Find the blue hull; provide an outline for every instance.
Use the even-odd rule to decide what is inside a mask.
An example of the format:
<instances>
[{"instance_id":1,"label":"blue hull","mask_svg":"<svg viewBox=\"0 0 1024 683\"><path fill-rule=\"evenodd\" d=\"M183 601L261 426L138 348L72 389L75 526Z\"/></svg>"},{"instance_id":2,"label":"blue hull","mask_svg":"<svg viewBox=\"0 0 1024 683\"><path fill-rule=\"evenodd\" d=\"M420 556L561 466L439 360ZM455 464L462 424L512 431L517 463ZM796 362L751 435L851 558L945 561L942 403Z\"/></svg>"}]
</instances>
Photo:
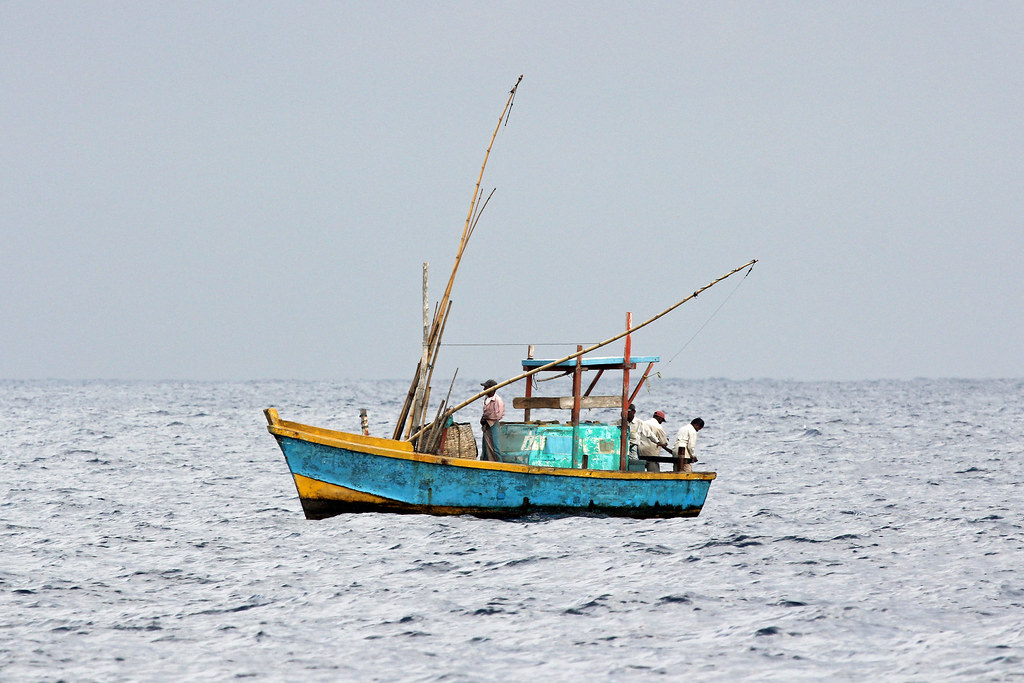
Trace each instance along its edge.
<instances>
[{"instance_id":1,"label":"blue hull","mask_svg":"<svg viewBox=\"0 0 1024 683\"><path fill-rule=\"evenodd\" d=\"M591 513L638 517L691 517L699 514L715 474L710 472L686 474L580 470L477 461L414 453L406 442L331 431L279 420L268 427L279 443L294 478L306 517L321 518L347 512L392 512L442 514L471 514L481 516L516 516L533 513Z\"/></svg>"}]
</instances>

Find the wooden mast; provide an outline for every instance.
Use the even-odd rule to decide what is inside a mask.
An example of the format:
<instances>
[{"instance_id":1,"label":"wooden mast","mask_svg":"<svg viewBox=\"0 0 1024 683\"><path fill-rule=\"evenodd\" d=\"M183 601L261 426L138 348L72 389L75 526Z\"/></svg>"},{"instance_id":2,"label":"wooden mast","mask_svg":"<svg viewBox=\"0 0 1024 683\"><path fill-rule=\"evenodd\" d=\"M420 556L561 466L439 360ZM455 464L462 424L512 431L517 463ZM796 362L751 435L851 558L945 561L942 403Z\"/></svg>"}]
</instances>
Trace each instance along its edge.
<instances>
[{"instance_id":1,"label":"wooden mast","mask_svg":"<svg viewBox=\"0 0 1024 683\"><path fill-rule=\"evenodd\" d=\"M478 206L481 195L481 182L493 144L511 106L519 84L524 76L520 75L511 90L488 145L475 187L455 260L447 285L436 309L430 331L428 345L431 353L423 355L434 358L441 343L444 322L450 302L450 296L458 269L464 252L479 217ZM405 428L406 417L412 412L412 422L407 433L415 429L421 431L424 425L415 423L421 421L417 418L425 413L426 405L419 405L418 410L410 411L408 407L409 398L407 404L403 409L394 433L394 438L398 439ZM429 379L423 378L423 372L429 377L431 368L419 367L413 381L413 386L410 390L409 397L419 396L429 397ZM420 387L421 382L426 386Z\"/></svg>"}]
</instances>

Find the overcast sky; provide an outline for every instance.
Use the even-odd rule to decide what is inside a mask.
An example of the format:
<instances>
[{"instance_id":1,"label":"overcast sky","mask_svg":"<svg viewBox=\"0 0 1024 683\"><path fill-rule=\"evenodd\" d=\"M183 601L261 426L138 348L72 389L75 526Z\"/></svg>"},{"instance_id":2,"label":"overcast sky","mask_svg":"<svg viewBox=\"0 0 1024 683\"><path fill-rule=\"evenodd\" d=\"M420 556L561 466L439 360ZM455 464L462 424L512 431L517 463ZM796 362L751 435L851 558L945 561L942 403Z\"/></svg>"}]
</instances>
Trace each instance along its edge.
<instances>
[{"instance_id":1,"label":"overcast sky","mask_svg":"<svg viewBox=\"0 0 1024 683\"><path fill-rule=\"evenodd\" d=\"M430 262L432 302L447 281L483 155L510 88L524 74L508 124L499 134L482 184L497 189L476 230L456 282L446 340L444 347L434 380L515 375L528 343L540 344L538 356L557 357L620 332L628 310L643 321L735 266L759 258L750 277L730 279L633 337L633 354L661 356L663 376L818 379L1024 376L1024 2L859 2L838 3L464 2L32 2L0 2L0 378L285 379L408 378L420 354L422 262ZM598 355L621 354L620 343Z\"/></svg>"}]
</instances>

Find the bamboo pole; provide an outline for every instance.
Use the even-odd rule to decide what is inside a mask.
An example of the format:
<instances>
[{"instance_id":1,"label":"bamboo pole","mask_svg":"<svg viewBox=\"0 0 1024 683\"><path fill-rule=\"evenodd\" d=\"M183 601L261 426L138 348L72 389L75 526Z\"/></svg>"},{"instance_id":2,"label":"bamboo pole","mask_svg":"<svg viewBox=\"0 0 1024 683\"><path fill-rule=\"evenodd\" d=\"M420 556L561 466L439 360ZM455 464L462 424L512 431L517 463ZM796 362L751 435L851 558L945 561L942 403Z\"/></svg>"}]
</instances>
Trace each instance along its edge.
<instances>
[{"instance_id":1,"label":"bamboo pole","mask_svg":"<svg viewBox=\"0 0 1024 683\"><path fill-rule=\"evenodd\" d=\"M445 329L452 305L452 301L449 301L436 337L432 342L428 364L428 371L426 377L425 393L427 397L427 401L423 405L420 414L417 419L418 425L422 426L424 421L429 402L430 389L432 384L432 377L436 362L436 358L440 347L440 339Z\"/></svg>"},{"instance_id":2,"label":"bamboo pole","mask_svg":"<svg viewBox=\"0 0 1024 683\"><path fill-rule=\"evenodd\" d=\"M448 404L455 380L459 371L457 368L454 374L446 397L440 404L429 432L427 441L428 447L427 451L420 450L420 452L438 453L440 448L440 443L445 427L440 418L444 409Z\"/></svg>"},{"instance_id":3,"label":"bamboo pole","mask_svg":"<svg viewBox=\"0 0 1024 683\"><path fill-rule=\"evenodd\" d=\"M656 321L720 282L743 270L756 264L758 260L753 259L712 281L653 317L609 339L593 345L562 358L522 373L499 383L491 388L496 390L541 372L610 344ZM483 390L445 412L445 417L455 413L485 396L487 392Z\"/></svg>"},{"instance_id":4,"label":"bamboo pole","mask_svg":"<svg viewBox=\"0 0 1024 683\"><path fill-rule=\"evenodd\" d=\"M430 354L425 369L421 372L422 365L417 365L417 373L410 388L410 398L419 386L420 378L425 375L426 381L423 390L424 395L429 399L433 365L439 346L435 341L443 331L451 306L451 301L440 326L432 326L429 344ZM426 401L412 410L407 404L403 409L396 430L397 434L405 425L405 420L410 420L406 434L407 441L411 438L410 432L421 428L427 405ZM439 310L435 309L435 318L439 315ZM407 397L407 403L411 400Z\"/></svg>"},{"instance_id":5,"label":"bamboo pole","mask_svg":"<svg viewBox=\"0 0 1024 683\"><path fill-rule=\"evenodd\" d=\"M415 376L404 403L394 430L392 438L396 440L401 438L403 429L411 408L417 386L417 382L419 375L420 365L418 364Z\"/></svg>"},{"instance_id":6,"label":"bamboo pole","mask_svg":"<svg viewBox=\"0 0 1024 683\"><path fill-rule=\"evenodd\" d=\"M441 300L441 309L447 304L468 238L475 209L479 199L482 179L494 141L500 129L501 124L513 101L517 88L523 77L521 74L510 92L507 100L487 148L474 190L473 197L467 216L460 244L449 280Z\"/></svg>"},{"instance_id":7,"label":"bamboo pole","mask_svg":"<svg viewBox=\"0 0 1024 683\"><path fill-rule=\"evenodd\" d=\"M450 277L434 315L431 328L431 343L440 346L442 330L442 318L447 316L446 311L457 272L469 238L480 215L476 211L480 196L480 184L496 137L511 106L519 84L523 78L521 74L512 88L486 150L485 155L478 177ZM405 422L411 412L404 408L395 430L396 440L405 427ZM420 381L419 368L409 395L415 394ZM425 407L417 413L423 415ZM416 412L411 417L416 422ZM429 377L426 384L429 388Z\"/></svg>"}]
</instances>

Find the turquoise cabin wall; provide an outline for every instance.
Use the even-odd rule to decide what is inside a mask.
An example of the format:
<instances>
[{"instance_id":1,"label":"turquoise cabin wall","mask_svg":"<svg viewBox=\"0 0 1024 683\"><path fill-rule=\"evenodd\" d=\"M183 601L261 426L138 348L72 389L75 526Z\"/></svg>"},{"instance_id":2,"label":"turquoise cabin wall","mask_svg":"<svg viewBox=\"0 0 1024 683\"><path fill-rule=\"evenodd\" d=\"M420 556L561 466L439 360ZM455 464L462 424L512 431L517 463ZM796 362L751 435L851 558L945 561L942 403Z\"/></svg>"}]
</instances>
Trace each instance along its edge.
<instances>
[{"instance_id":1,"label":"turquoise cabin wall","mask_svg":"<svg viewBox=\"0 0 1024 683\"><path fill-rule=\"evenodd\" d=\"M588 456L588 469L605 470L619 470L619 461L620 430L618 426L594 423L580 423L579 428L580 447L575 462L573 458L573 425L554 423L499 423L496 433L496 446L499 451L499 459L503 462L562 468L582 468L582 454Z\"/></svg>"}]
</instances>

